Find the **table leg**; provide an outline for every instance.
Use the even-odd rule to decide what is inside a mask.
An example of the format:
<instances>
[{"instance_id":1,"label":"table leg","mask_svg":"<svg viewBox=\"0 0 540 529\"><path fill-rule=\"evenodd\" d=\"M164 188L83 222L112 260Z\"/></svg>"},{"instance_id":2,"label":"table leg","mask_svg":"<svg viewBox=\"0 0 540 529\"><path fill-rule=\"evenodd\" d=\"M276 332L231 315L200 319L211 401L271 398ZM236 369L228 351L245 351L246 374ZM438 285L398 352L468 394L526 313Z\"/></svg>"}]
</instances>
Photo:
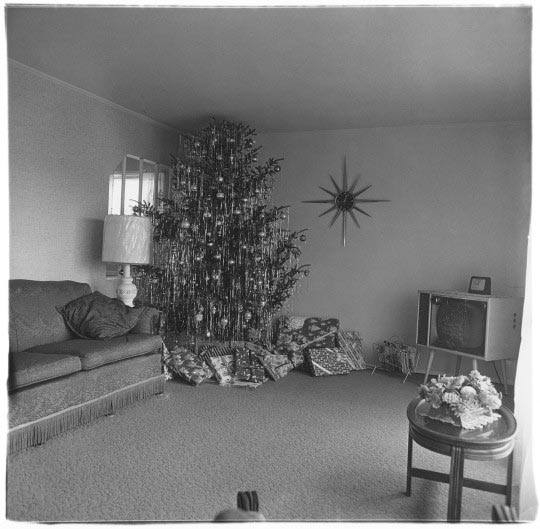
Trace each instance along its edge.
<instances>
[{"instance_id":1,"label":"table leg","mask_svg":"<svg viewBox=\"0 0 540 529\"><path fill-rule=\"evenodd\" d=\"M428 379L432 364L434 355L434 350L430 350L429 354L428 361L425 374L424 383L425 384L427 384Z\"/></svg>"},{"instance_id":2,"label":"table leg","mask_svg":"<svg viewBox=\"0 0 540 529\"><path fill-rule=\"evenodd\" d=\"M512 493L513 471L513 462L514 452L512 451L508 458L507 470L506 491L506 505L511 507L512 497Z\"/></svg>"},{"instance_id":3,"label":"table leg","mask_svg":"<svg viewBox=\"0 0 540 529\"><path fill-rule=\"evenodd\" d=\"M473 359L472 360L472 369L474 370L478 370L478 363L476 358L475 358Z\"/></svg>"},{"instance_id":4,"label":"table leg","mask_svg":"<svg viewBox=\"0 0 540 529\"><path fill-rule=\"evenodd\" d=\"M412 460L413 444L413 440L409 429L408 444L407 469L406 490L406 496L411 496L411 478Z\"/></svg>"},{"instance_id":5,"label":"table leg","mask_svg":"<svg viewBox=\"0 0 540 529\"><path fill-rule=\"evenodd\" d=\"M449 491L448 502L447 521L460 521L461 517L461 509L463 480L464 458L462 447L456 446L452 446L451 451L451 462L449 478Z\"/></svg>"}]
</instances>

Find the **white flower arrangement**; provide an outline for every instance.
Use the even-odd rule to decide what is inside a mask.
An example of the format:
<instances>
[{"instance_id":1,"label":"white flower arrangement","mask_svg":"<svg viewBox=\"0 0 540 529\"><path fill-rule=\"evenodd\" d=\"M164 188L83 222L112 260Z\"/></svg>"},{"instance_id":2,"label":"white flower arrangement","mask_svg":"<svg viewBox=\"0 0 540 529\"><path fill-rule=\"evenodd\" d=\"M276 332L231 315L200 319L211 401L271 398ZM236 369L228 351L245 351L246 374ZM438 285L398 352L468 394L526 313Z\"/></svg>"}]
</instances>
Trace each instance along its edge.
<instances>
[{"instance_id":1,"label":"white flower arrangement","mask_svg":"<svg viewBox=\"0 0 540 529\"><path fill-rule=\"evenodd\" d=\"M448 410L450 414L460 419L461 427L470 429L483 426L498 419L500 415L491 413L502 406L501 395L496 389L489 378L482 375L474 369L468 376L461 375L452 377L444 375L430 381L428 385L422 384L419 389L419 395L435 410L442 408Z\"/></svg>"}]
</instances>

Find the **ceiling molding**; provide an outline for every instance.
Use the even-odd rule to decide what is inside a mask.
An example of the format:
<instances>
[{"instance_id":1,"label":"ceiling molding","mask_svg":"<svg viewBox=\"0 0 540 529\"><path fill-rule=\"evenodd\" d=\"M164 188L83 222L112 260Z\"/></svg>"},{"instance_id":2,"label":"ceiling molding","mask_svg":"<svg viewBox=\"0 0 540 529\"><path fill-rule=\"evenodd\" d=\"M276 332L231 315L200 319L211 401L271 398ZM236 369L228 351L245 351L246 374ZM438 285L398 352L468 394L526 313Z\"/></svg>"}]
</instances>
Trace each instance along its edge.
<instances>
[{"instance_id":1,"label":"ceiling molding","mask_svg":"<svg viewBox=\"0 0 540 529\"><path fill-rule=\"evenodd\" d=\"M12 65L29 72L37 76L48 80L58 85L83 95L91 99L99 102L105 105L133 116L157 126L176 133L180 133L181 131L171 126L122 106L109 100L76 86L59 79L11 58L8 58L8 64Z\"/></svg>"}]
</instances>

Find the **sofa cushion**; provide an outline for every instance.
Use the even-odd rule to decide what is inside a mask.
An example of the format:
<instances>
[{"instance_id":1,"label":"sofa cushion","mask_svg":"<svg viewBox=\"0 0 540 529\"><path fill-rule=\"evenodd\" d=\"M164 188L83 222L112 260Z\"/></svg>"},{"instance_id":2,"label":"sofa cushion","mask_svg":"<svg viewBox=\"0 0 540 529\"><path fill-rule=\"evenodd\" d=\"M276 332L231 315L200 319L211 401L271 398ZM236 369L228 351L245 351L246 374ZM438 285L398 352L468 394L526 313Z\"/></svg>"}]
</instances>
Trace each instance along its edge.
<instances>
[{"instance_id":1,"label":"sofa cushion","mask_svg":"<svg viewBox=\"0 0 540 529\"><path fill-rule=\"evenodd\" d=\"M109 340L127 333L136 326L140 316L146 311L147 307L137 308L130 308L118 299L113 299L97 291L71 301L65 305L56 307L59 313L63 316L68 327L79 337L94 340Z\"/></svg>"},{"instance_id":2,"label":"sofa cushion","mask_svg":"<svg viewBox=\"0 0 540 529\"><path fill-rule=\"evenodd\" d=\"M62 342L37 346L28 350L30 352L45 354L56 354L71 355L79 357L82 366L82 370L89 370L110 363L125 359L150 353L160 348L162 344L160 335L138 334L128 334L106 341L98 340L76 339L69 340Z\"/></svg>"},{"instance_id":3,"label":"sofa cushion","mask_svg":"<svg viewBox=\"0 0 540 529\"><path fill-rule=\"evenodd\" d=\"M81 370L81 360L77 357L64 354L42 354L30 352L21 352L9 354L9 368L8 389L12 390L67 375Z\"/></svg>"},{"instance_id":4,"label":"sofa cushion","mask_svg":"<svg viewBox=\"0 0 540 529\"><path fill-rule=\"evenodd\" d=\"M42 344L62 341L73 338L73 334L66 325L63 318L56 309L56 305L63 305L72 300L91 292L89 285L70 281L39 281L16 279L9 281L9 308L10 316L9 351L14 352L23 351L31 347Z\"/></svg>"}]
</instances>

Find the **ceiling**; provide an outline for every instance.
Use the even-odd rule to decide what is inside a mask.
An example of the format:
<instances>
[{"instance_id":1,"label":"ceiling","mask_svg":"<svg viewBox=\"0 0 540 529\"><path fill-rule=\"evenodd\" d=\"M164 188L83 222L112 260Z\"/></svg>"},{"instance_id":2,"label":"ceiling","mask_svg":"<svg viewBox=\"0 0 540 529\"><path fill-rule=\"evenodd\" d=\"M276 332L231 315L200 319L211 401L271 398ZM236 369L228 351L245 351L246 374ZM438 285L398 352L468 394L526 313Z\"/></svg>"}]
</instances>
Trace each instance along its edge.
<instances>
[{"instance_id":1,"label":"ceiling","mask_svg":"<svg viewBox=\"0 0 540 529\"><path fill-rule=\"evenodd\" d=\"M530 120L531 114L531 7L477 7L207 8L6 6L7 57L179 130L194 130L207 123L210 117L249 123L260 132L321 130L436 123Z\"/></svg>"}]
</instances>

